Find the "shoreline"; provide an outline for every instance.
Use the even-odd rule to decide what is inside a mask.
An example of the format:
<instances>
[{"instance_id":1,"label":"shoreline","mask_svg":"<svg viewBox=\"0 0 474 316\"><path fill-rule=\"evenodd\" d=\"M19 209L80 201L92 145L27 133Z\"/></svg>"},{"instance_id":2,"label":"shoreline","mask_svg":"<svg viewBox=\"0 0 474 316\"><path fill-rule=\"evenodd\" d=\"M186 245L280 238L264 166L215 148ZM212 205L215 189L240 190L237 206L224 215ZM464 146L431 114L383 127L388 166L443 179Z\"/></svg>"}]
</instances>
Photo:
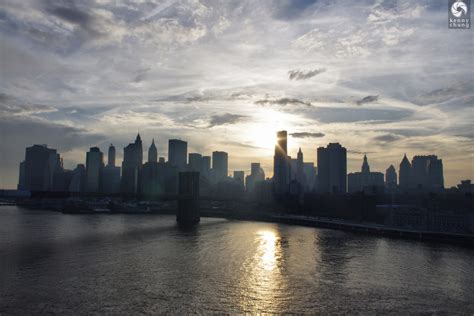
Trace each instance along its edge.
<instances>
[{"instance_id":1,"label":"shoreline","mask_svg":"<svg viewBox=\"0 0 474 316\"><path fill-rule=\"evenodd\" d=\"M462 245L474 245L474 235L448 232L424 231L387 226L374 223L354 222L328 218L315 217L292 214L276 214L265 212L256 213L235 211L230 213L208 209L202 209L200 212L200 217L215 218L220 218L234 220L279 223L289 225L331 229L352 232L365 235L424 241L439 242ZM22 209L39 210L43 210L72 215L113 215L117 214L140 215L177 215L177 210L173 208L154 210L124 211L122 210L110 211L69 211L26 207L21 205L14 205Z\"/></svg>"}]
</instances>

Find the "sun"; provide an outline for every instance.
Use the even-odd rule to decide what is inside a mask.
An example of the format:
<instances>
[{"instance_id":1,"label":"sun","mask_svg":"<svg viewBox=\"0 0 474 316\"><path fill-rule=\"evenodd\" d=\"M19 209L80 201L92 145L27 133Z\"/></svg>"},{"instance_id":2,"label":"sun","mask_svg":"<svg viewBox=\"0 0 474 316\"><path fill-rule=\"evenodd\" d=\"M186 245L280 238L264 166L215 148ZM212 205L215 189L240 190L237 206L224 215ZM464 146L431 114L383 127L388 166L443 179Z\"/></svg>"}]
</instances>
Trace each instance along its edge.
<instances>
[{"instance_id":1,"label":"sun","mask_svg":"<svg viewBox=\"0 0 474 316\"><path fill-rule=\"evenodd\" d=\"M248 139L252 140L255 146L263 148L271 149L275 147L276 141L276 135L277 131L284 130L290 128L291 124L290 125L289 115L272 109L263 108L258 110L258 111L255 115L256 120L248 130L247 135Z\"/></svg>"}]
</instances>

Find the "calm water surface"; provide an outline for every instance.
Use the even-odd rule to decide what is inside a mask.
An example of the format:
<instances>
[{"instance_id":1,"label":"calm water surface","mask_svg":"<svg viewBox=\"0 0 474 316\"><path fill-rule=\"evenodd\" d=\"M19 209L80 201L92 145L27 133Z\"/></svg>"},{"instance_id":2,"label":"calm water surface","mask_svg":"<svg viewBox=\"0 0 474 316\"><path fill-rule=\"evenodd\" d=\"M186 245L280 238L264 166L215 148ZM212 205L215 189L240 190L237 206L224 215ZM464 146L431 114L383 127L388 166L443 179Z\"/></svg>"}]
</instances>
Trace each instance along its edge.
<instances>
[{"instance_id":1,"label":"calm water surface","mask_svg":"<svg viewBox=\"0 0 474 316\"><path fill-rule=\"evenodd\" d=\"M107 313L112 314L210 312L269 312L322 313L419 312L474 313L474 249L459 246L367 236L339 231L267 223L236 221L204 218L195 229L185 230L178 227L173 216L140 215L66 215L51 212L24 210L13 207L0 207L0 314L62 313Z\"/></svg>"}]
</instances>

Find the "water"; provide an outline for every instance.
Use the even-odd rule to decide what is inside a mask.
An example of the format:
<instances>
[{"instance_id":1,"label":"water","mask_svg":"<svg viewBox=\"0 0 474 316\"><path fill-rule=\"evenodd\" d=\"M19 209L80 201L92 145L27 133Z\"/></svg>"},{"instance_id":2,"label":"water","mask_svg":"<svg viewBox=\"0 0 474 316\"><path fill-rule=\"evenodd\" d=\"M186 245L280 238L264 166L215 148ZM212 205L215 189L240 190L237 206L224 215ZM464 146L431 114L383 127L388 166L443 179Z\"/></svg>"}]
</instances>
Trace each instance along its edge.
<instances>
[{"instance_id":1,"label":"water","mask_svg":"<svg viewBox=\"0 0 474 316\"><path fill-rule=\"evenodd\" d=\"M140 215L66 215L52 212L24 210L13 207L0 207L0 295L0 314L62 313L107 313L111 314L211 312L225 312L236 313L249 312L340 313L407 312L474 313L474 250L460 246L367 236L340 231L265 223L203 218L197 229L185 230L178 227L173 216Z\"/></svg>"}]
</instances>

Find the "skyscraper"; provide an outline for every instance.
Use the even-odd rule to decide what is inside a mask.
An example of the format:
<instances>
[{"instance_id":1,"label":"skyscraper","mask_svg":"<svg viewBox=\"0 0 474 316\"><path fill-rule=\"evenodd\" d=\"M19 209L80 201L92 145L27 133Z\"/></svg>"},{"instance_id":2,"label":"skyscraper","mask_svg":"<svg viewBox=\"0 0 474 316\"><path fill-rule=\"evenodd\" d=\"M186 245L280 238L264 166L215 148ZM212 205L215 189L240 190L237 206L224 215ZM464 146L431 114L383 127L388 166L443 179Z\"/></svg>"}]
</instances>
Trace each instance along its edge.
<instances>
[{"instance_id":1,"label":"skyscraper","mask_svg":"<svg viewBox=\"0 0 474 316\"><path fill-rule=\"evenodd\" d=\"M259 163L251 163L251 171L250 175L246 177L245 185L246 189L246 192L253 194L255 189L255 185L259 182L261 182L265 181L265 174Z\"/></svg>"},{"instance_id":2,"label":"skyscraper","mask_svg":"<svg viewBox=\"0 0 474 316\"><path fill-rule=\"evenodd\" d=\"M320 146L317 150L318 176L318 192L323 193L327 192L338 193L345 193L347 189L347 153L346 148L342 147L339 143L329 143L326 148Z\"/></svg>"},{"instance_id":3,"label":"skyscraper","mask_svg":"<svg viewBox=\"0 0 474 316\"><path fill-rule=\"evenodd\" d=\"M114 148L113 144L110 144L108 151L108 162L107 166L114 167L115 167L115 163L116 153L115 146Z\"/></svg>"},{"instance_id":4,"label":"skyscraper","mask_svg":"<svg viewBox=\"0 0 474 316\"><path fill-rule=\"evenodd\" d=\"M101 173L101 192L105 194L114 194L120 192L120 188L121 176L120 177L121 168L116 166L115 159L115 152L116 154L115 147L111 143L108 150L108 161L107 166L103 167Z\"/></svg>"},{"instance_id":5,"label":"skyscraper","mask_svg":"<svg viewBox=\"0 0 474 316\"><path fill-rule=\"evenodd\" d=\"M170 139L169 141L168 154L168 162L173 166L174 166L178 167L179 171L185 171L187 164L187 142L180 140L174 139Z\"/></svg>"},{"instance_id":6,"label":"skyscraper","mask_svg":"<svg viewBox=\"0 0 474 316\"><path fill-rule=\"evenodd\" d=\"M156 147L154 142L154 138L153 137L151 146L149 147L148 154L148 162L157 162L158 160L157 148Z\"/></svg>"},{"instance_id":7,"label":"skyscraper","mask_svg":"<svg viewBox=\"0 0 474 316\"><path fill-rule=\"evenodd\" d=\"M274 173L273 178L274 192L277 194L284 194L288 192L290 179L290 160L287 154L287 131L278 131L277 134L277 143L275 147L274 162Z\"/></svg>"},{"instance_id":8,"label":"skyscraper","mask_svg":"<svg viewBox=\"0 0 474 316\"><path fill-rule=\"evenodd\" d=\"M413 179L413 184L415 188L422 190L436 191L444 188L444 184L443 169L442 160L435 155L428 155L426 156L420 155L413 157L412 161Z\"/></svg>"},{"instance_id":9,"label":"skyscraper","mask_svg":"<svg viewBox=\"0 0 474 316\"><path fill-rule=\"evenodd\" d=\"M100 188L100 177L103 166L103 154L98 147L91 147L89 152L86 155L86 192L95 193L99 192Z\"/></svg>"},{"instance_id":10,"label":"skyscraper","mask_svg":"<svg viewBox=\"0 0 474 316\"><path fill-rule=\"evenodd\" d=\"M203 158L201 154L197 153L190 153L189 156L189 170L192 171L201 172L203 169Z\"/></svg>"},{"instance_id":11,"label":"skyscraper","mask_svg":"<svg viewBox=\"0 0 474 316\"><path fill-rule=\"evenodd\" d=\"M412 167L405 153L404 156L400 164L399 169L399 183L400 189L404 190L408 190L412 188Z\"/></svg>"},{"instance_id":12,"label":"skyscraper","mask_svg":"<svg viewBox=\"0 0 474 316\"><path fill-rule=\"evenodd\" d=\"M139 134L138 134L134 143L131 143L124 148L124 158L122 164L122 168L121 191L124 193L130 193L135 194L139 192L139 176L143 161L143 155L142 142Z\"/></svg>"},{"instance_id":13,"label":"skyscraper","mask_svg":"<svg viewBox=\"0 0 474 316\"><path fill-rule=\"evenodd\" d=\"M214 170L215 180L216 183L226 179L228 175L228 156L227 152L219 151L214 151L212 154L212 169Z\"/></svg>"},{"instance_id":14,"label":"skyscraper","mask_svg":"<svg viewBox=\"0 0 474 316\"><path fill-rule=\"evenodd\" d=\"M395 167L392 165L390 165L389 168L387 168L385 175L385 183L387 188L395 188L397 185L397 175Z\"/></svg>"},{"instance_id":15,"label":"skyscraper","mask_svg":"<svg viewBox=\"0 0 474 316\"><path fill-rule=\"evenodd\" d=\"M241 189L242 190L244 190L244 186L245 172L243 171L234 171L233 174L233 178L234 180L238 185Z\"/></svg>"},{"instance_id":16,"label":"skyscraper","mask_svg":"<svg viewBox=\"0 0 474 316\"><path fill-rule=\"evenodd\" d=\"M25 190L38 191L49 191L52 189L54 176L55 172L61 168L60 163L60 157L56 150L48 148L47 145L33 145L33 146L26 148L25 158L24 162L20 165L20 173L22 176L19 183Z\"/></svg>"}]
</instances>

